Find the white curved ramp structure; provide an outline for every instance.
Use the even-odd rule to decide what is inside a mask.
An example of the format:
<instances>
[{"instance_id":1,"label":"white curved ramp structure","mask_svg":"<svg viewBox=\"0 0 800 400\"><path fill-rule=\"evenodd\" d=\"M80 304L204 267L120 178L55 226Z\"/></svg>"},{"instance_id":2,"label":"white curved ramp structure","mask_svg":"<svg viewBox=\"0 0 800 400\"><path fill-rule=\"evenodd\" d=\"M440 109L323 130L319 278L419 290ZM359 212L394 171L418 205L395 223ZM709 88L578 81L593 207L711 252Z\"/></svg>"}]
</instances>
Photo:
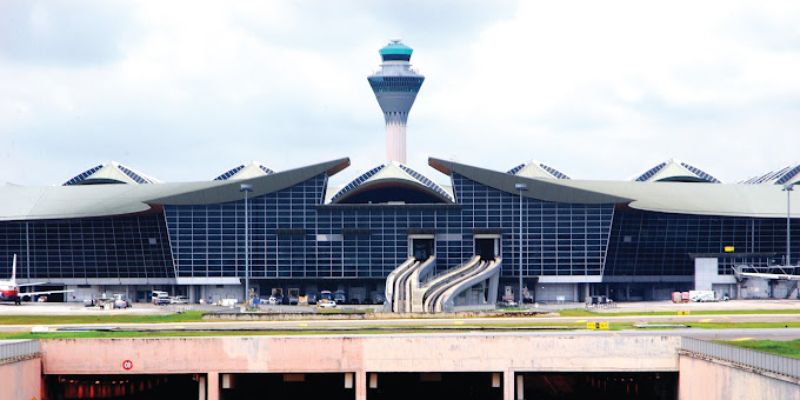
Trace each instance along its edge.
<instances>
[{"instance_id":1,"label":"white curved ramp structure","mask_svg":"<svg viewBox=\"0 0 800 400\"><path fill-rule=\"evenodd\" d=\"M409 257L409 258L392 271L387 277L385 289L385 307L386 311L397 312L395 308L396 301L395 297L397 293L397 289L395 284L399 275L406 271L410 267L418 261L413 257Z\"/></svg>"},{"instance_id":2,"label":"white curved ramp structure","mask_svg":"<svg viewBox=\"0 0 800 400\"><path fill-rule=\"evenodd\" d=\"M455 305L455 299L474 286L488 283L488 291L482 288L480 296L472 301L466 300L471 305L479 305L483 306L492 304L497 295L501 259L483 260L477 255L464 263L458 266L437 275L432 275L436 257L432 256L422 262L411 257L405 261L390 274L386 282L386 310L393 312L447 312L452 311Z\"/></svg>"},{"instance_id":3,"label":"white curved ramp structure","mask_svg":"<svg viewBox=\"0 0 800 400\"><path fill-rule=\"evenodd\" d=\"M479 266L480 260L480 256L475 256L466 262L456 267L437 275L423 285L421 289L423 293L419 298L422 302L420 306L421 312L433 312L432 305L441 294L449 288L452 283L457 281L471 270Z\"/></svg>"},{"instance_id":4,"label":"white curved ramp structure","mask_svg":"<svg viewBox=\"0 0 800 400\"><path fill-rule=\"evenodd\" d=\"M454 301L458 296L470 288L484 281L489 280L489 296L483 296L482 300L483 304L488 304L496 298L499 275L502 263L500 258L497 258L489 261L481 261L480 265L472 270L450 285L447 290L437 297L433 303L433 312L452 312L455 305Z\"/></svg>"}]
</instances>

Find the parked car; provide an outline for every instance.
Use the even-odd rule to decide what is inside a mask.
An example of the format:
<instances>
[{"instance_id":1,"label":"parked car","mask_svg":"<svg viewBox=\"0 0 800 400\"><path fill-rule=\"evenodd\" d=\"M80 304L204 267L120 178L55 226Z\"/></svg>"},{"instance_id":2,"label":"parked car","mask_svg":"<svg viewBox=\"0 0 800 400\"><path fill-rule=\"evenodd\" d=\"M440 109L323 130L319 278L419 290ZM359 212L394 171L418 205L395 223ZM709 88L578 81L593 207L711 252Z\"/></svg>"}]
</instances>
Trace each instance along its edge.
<instances>
[{"instance_id":1,"label":"parked car","mask_svg":"<svg viewBox=\"0 0 800 400\"><path fill-rule=\"evenodd\" d=\"M372 303L377 305L384 304L385 302L385 297L384 293L376 292L375 292L372 297Z\"/></svg>"},{"instance_id":2,"label":"parked car","mask_svg":"<svg viewBox=\"0 0 800 400\"><path fill-rule=\"evenodd\" d=\"M334 300L333 293L327 290L324 290L319 293L318 301L325 300L332 301Z\"/></svg>"},{"instance_id":3,"label":"parked car","mask_svg":"<svg viewBox=\"0 0 800 400\"><path fill-rule=\"evenodd\" d=\"M308 291L306 294L307 304L311 305L316 304L318 300L318 296L317 292L313 291Z\"/></svg>"},{"instance_id":4,"label":"parked car","mask_svg":"<svg viewBox=\"0 0 800 400\"><path fill-rule=\"evenodd\" d=\"M342 290L337 290L333 295L333 299L336 303L341 304L347 304L347 299L346 292Z\"/></svg>"},{"instance_id":5,"label":"parked car","mask_svg":"<svg viewBox=\"0 0 800 400\"><path fill-rule=\"evenodd\" d=\"M188 304L188 299L184 296L180 295L169 298L171 304Z\"/></svg>"},{"instance_id":6,"label":"parked car","mask_svg":"<svg viewBox=\"0 0 800 400\"><path fill-rule=\"evenodd\" d=\"M267 303L270 305L279 305L283 303L283 297L280 295L273 295L268 298Z\"/></svg>"},{"instance_id":7,"label":"parked car","mask_svg":"<svg viewBox=\"0 0 800 400\"><path fill-rule=\"evenodd\" d=\"M291 305L297 305L299 301L298 297L290 294L288 297L288 304Z\"/></svg>"},{"instance_id":8,"label":"parked car","mask_svg":"<svg viewBox=\"0 0 800 400\"><path fill-rule=\"evenodd\" d=\"M318 307L324 309L328 309L335 308L338 306L337 305L336 301L332 300L323 300L318 303Z\"/></svg>"}]
</instances>

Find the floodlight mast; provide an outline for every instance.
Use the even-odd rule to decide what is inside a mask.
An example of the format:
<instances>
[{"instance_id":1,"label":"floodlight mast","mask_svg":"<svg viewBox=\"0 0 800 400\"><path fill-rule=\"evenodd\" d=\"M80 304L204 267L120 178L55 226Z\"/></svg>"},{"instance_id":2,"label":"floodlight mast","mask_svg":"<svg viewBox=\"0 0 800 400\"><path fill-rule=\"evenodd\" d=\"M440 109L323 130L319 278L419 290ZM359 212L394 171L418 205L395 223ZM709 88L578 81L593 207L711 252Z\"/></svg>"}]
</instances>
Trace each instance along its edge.
<instances>
[{"instance_id":1,"label":"floodlight mast","mask_svg":"<svg viewBox=\"0 0 800 400\"><path fill-rule=\"evenodd\" d=\"M248 198L248 194L253 191L253 185L244 183L240 185L240 192L244 192L245 220L245 285L244 302L246 307L249 302L249 294L250 290L249 285L249 241L250 243L249 234L249 217Z\"/></svg>"},{"instance_id":2,"label":"floodlight mast","mask_svg":"<svg viewBox=\"0 0 800 400\"><path fill-rule=\"evenodd\" d=\"M520 306L524 303L523 292L523 218L523 197L522 193L528 190L527 184L523 183L516 183L515 188L519 194L519 268L519 289L518 301Z\"/></svg>"},{"instance_id":3,"label":"floodlight mast","mask_svg":"<svg viewBox=\"0 0 800 400\"><path fill-rule=\"evenodd\" d=\"M794 190L793 187L798 183L796 182L794 183L785 185L782 190L787 193L787 204L786 211L787 209L786 220L786 261L787 267L791 266L791 194Z\"/></svg>"}]
</instances>

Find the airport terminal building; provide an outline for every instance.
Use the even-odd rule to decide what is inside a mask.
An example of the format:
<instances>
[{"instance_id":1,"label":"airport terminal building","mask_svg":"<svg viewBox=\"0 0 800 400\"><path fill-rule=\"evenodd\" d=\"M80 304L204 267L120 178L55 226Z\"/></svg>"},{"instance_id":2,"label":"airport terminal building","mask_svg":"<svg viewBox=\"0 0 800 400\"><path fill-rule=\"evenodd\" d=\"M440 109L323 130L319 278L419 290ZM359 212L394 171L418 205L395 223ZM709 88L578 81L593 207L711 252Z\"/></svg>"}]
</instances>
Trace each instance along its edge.
<instances>
[{"instance_id":1,"label":"airport terminal building","mask_svg":"<svg viewBox=\"0 0 800 400\"><path fill-rule=\"evenodd\" d=\"M515 291L519 276L536 301L582 301L587 295L607 295L616 301L667 299L672 291L694 289L699 279L722 295L789 296L793 288L756 288L735 279L732 266L739 264L762 266L784 263L787 251L787 186L800 181L800 165L794 165L741 183L726 184L688 163L668 159L629 181L597 181L573 179L547 164L532 160L502 172L431 157L428 164L443 175L430 179L405 164L405 120L424 78L409 68L411 49L396 41L381 50L383 70L368 78L386 117L388 160L338 188L327 184L334 174L346 172L351 160L343 158L276 172L258 163L242 164L208 181L166 184L119 163L99 164L58 186L37 187L10 185L0 186L0 278L10 277L12 256L18 255L17 279L48 282L53 287L71 289L65 299L79 301L106 291L124 291L142 302L153 288L184 294L192 301L244 296L243 281L247 268L252 286L264 297L274 288L297 288L299 292L344 289L354 301L367 302L386 288L387 278L408 260L425 260L423 278L432 279L474 259L495 260L488 283L467 281L462 286L478 286L488 304ZM800 219L794 210L791 237L794 248L800 249ZM800 202L794 197L791 209L800 211Z\"/></svg>"},{"instance_id":2,"label":"airport terminal building","mask_svg":"<svg viewBox=\"0 0 800 400\"><path fill-rule=\"evenodd\" d=\"M736 263L780 263L785 255L787 197L782 185L800 180L800 168L789 169L780 179L757 183L723 184L686 163L671 161L662 164L633 181L577 181L540 162L531 162L504 172L432 158L428 163L450 179L451 186L441 186L401 163L389 163L372 169L341 188L328 187L328 179L350 165L344 158L276 173L257 164L241 165L208 182L160 183L118 163L99 165L59 186L33 187L7 185L0 189L2 199L0 229L0 276L9 276L11 256L18 254L18 277L73 288L76 301L87 292L123 289L142 300L152 288L173 288L195 299L224 296L241 296L245 267L245 240L249 236L249 269L252 282L264 296L274 287L315 290L344 288L366 302L373 291L381 291L387 276L410 256L422 259L435 254L435 271L446 271L476 256L502 258L500 285L515 286L520 272L526 285L538 301L581 300L587 294L608 294L615 299L665 299L673 290L688 290L695 285L695 256L718 258L716 288L735 297L736 289L731 267ZM800 221L793 221L794 247L800 245ZM252 192L241 192L242 183L252 186Z\"/></svg>"}]
</instances>

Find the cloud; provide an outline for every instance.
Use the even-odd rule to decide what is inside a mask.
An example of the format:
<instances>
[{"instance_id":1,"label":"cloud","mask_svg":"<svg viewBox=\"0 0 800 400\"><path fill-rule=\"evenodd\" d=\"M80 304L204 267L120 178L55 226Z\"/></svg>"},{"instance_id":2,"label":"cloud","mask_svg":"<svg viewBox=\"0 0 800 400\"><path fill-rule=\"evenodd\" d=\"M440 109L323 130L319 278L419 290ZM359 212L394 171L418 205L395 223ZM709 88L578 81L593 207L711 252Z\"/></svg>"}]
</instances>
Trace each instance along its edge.
<instances>
[{"instance_id":1,"label":"cloud","mask_svg":"<svg viewBox=\"0 0 800 400\"><path fill-rule=\"evenodd\" d=\"M354 166L334 180L341 181L384 161L383 119L365 78L379 64L377 49L390 39L400 37L415 48L413 63L427 77L408 122L410 165L440 181L447 179L425 166L429 155L502 170L535 157L577 178L618 179L629 177L669 157L680 157L727 181L736 181L798 159L791 145L800 121L800 31L796 24L800 11L793 2L677 2L654 4L631 1L593 2L403 2L349 2L145 2L0 2L0 181L53 185L99 161L116 159L166 181L208 179L245 160L258 160L278 170L350 155Z\"/></svg>"}]
</instances>

